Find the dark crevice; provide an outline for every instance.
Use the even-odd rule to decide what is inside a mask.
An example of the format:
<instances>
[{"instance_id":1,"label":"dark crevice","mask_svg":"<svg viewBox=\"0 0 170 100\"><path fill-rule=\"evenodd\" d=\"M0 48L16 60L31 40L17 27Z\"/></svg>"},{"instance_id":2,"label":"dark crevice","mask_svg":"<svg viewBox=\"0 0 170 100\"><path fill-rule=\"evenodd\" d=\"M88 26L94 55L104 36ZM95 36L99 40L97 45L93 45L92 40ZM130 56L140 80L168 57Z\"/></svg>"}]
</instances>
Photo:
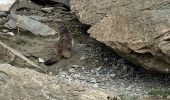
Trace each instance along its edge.
<instances>
[{"instance_id":1,"label":"dark crevice","mask_svg":"<svg viewBox=\"0 0 170 100\"><path fill-rule=\"evenodd\" d=\"M56 3L55 2L50 0L30 0L33 2L37 4L43 5L44 6L48 4L48 5L52 5Z\"/></svg>"},{"instance_id":2,"label":"dark crevice","mask_svg":"<svg viewBox=\"0 0 170 100\"><path fill-rule=\"evenodd\" d=\"M170 42L170 38L166 39L164 41Z\"/></svg>"}]
</instances>

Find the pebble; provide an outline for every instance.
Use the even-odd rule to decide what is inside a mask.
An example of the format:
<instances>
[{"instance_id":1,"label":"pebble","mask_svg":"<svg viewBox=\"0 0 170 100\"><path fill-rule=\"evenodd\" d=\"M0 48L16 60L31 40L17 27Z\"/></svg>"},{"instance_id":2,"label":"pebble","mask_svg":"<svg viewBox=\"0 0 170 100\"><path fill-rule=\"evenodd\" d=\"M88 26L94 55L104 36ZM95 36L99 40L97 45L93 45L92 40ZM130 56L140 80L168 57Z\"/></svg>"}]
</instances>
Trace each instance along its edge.
<instances>
[{"instance_id":1,"label":"pebble","mask_svg":"<svg viewBox=\"0 0 170 100\"><path fill-rule=\"evenodd\" d=\"M71 68L70 67L69 72L74 73L76 72L75 69Z\"/></svg>"},{"instance_id":2,"label":"pebble","mask_svg":"<svg viewBox=\"0 0 170 100\"><path fill-rule=\"evenodd\" d=\"M6 34L11 36L15 36L16 35L12 32L7 32Z\"/></svg>"},{"instance_id":3,"label":"pebble","mask_svg":"<svg viewBox=\"0 0 170 100\"><path fill-rule=\"evenodd\" d=\"M80 76L79 79L81 80L85 80L88 79L84 76Z\"/></svg>"},{"instance_id":4,"label":"pebble","mask_svg":"<svg viewBox=\"0 0 170 100\"><path fill-rule=\"evenodd\" d=\"M111 79L112 78L115 78L116 76L116 74L110 74Z\"/></svg>"},{"instance_id":5,"label":"pebble","mask_svg":"<svg viewBox=\"0 0 170 100\"><path fill-rule=\"evenodd\" d=\"M40 58L38 58L38 62L40 63L44 63L45 62L44 59Z\"/></svg>"},{"instance_id":6,"label":"pebble","mask_svg":"<svg viewBox=\"0 0 170 100\"><path fill-rule=\"evenodd\" d=\"M2 32L5 33L9 32L9 30L5 29L3 29Z\"/></svg>"},{"instance_id":7,"label":"pebble","mask_svg":"<svg viewBox=\"0 0 170 100\"><path fill-rule=\"evenodd\" d=\"M73 77L78 78L80 77L80 74L74 74Z\"/></svg>"},{"instance_id":8,"label":"pebble","mask_svg":"<svg viewBox=\"0 0 170 100\"><path fill-rule=\"evenodd\" d=\"M48 72L50 73L48 74L52 76L52 72Z\"/></svg>"},{"instance_id":9,"label":"pebble","mask_svg":"<svg viewBox=\"0 0 170 100\"><path fill-rule=\"evenodd\" d=\"M66 72L60 72L58 76L60 76L64 78L68 75L67 74Z\"/></svg>"},{"instance_id":10,"label":"pebble","mask_svg":"<svg viewBox=\"0 0 170 100\"><path fill-rule=\"evenodd\" d=\"M42 8L43 11L49 13L51 13L54 9L54 7L45 7L47 8Z\"/></svg>"},{"instance_id":11,"label":"pebble","mask_svg":"<svg viewBox=\"0 0 170 100\"><path fill-rule=\"evenodd\" d=\"M95 78L91 78L91 81L89 82L96 83L96 79Z\"/></svg>"},{"instance_id":12,"label":"pebble","mask_svg":"<svg viewBox=\"0 0 170 100\"><path fill-rule=\"evenodd\" d=\"M97 83L93 85L94 88L98 88L98 84Z\"/></svg>"},{"instance_id":13,"label":"pebble","mask_svg":"<svg viewBox=\"0 0 170 100\"><path fill-rule=\"evenodd\" d=\"M86 68L82 67L81 69L84 70Z\"/></svg>"},{"instance_id":14,"label":"pebble","mask_svg":"<svg viewBox=\"0 0 170 100\"><path fill-rule=\"evenodd\" d=\"M124 72L125 71L129 68L125 65L123 67Z\"/></svg>"},{"instance_id":15,"label":"pebble","mask_svg":"<svg viewBox=\"0 0 170 100\"><path fill-rule=\"evenodd\" d=\"M81 66L77 65L69 65L73 68L79 68Z\"/></svg>"},{"instance_id":16,"label":"pebble","mask_svg":"<svg viewBox=\"0 0 170 100\"><path fill-rule=\"evenodd\" d=\"M108 61L108 58L106 58L102 59L106 62Z\"/></svg>"},{"instance_id":17,"label":"pebble","mask_svg":"<svg viewBox=\"0 0 170 100\"><path fill-rule=\"evenodd\" d=\"M96 68L96 71L100 71L102 67L101 65L100 67Z\"/></svg>"},{"instance_id":18,"label":"pebble","mask_svg":"<svg viewBox=\"0 0 170 100\"><path fill-rule=\"evenodd\" d=\"M83 56L79 59L82 60L87 60L89 58L87 56Z\"/></svg>"}]
</instances>

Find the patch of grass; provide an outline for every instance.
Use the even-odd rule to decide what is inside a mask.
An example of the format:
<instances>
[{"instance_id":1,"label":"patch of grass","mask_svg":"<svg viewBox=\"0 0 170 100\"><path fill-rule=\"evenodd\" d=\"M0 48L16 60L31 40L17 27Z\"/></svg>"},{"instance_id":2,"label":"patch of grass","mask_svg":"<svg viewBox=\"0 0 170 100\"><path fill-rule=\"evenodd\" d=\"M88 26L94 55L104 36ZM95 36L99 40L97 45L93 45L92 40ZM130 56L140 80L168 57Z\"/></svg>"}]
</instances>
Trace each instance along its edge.
<instances>
[{"instance_id":1,"label":"patch of grass","mask_svg":"<svg viewBox=\"0 0 170 100\"><path fill-rule=\"evenodd\" d=\"M170 89L154 89L156 90L152 90L147 94L153 96L157 96L165 98L170 95Z\"/></svg>"}]
</instances>

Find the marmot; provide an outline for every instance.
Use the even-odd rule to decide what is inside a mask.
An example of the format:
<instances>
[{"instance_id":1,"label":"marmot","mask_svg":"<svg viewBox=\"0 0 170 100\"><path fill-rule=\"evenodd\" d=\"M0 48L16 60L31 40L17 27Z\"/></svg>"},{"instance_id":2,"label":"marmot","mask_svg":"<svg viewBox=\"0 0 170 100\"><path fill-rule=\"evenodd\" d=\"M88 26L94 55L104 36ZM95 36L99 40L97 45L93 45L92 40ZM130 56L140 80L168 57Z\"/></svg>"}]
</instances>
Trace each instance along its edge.
<instances>
[{"instance_id":1,"label":"marmot","mask_svg":"<svg viewBox=\"0 0 170 100\"><path fill-rule=\"evenodd\" d=\"M73 43L72 34L67 31L69 30L65 29L61 32L61 33L59 37L54 43L54 56L50 59L45 62L45 65L52 65L58 62L62 57L67 59L71 57L71 53L73 45Z\"/></svg>"}]
</instances>

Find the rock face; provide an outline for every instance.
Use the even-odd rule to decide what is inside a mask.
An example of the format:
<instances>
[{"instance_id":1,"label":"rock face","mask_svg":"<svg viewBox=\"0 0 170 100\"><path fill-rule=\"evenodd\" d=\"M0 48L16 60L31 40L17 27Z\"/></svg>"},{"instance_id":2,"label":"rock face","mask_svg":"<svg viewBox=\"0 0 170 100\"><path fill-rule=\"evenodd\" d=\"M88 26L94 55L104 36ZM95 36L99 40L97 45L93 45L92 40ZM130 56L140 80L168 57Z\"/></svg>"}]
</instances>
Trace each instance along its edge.
<instances>
[{"instance_id":1,"label":"rock face","mask_svg":"<svg viewBox=\"0 0 170 100\"><path fill-rule=\"evenodd\" d=\"M43 74L27 69L19 68L6 64L0 64L0 96L1 100L107 100L108 94L98 90L89 89L84 87L77 84L69 83L60 81L57 77ZM4 72L9 76L4 79L4 82L6 83L2 83L1 79L2 75L1 72Z\"/></svg>"},{"instance_id":2,"label":"rock face","mask_svg":"<svg viewBox=\"0 0 170 100\"><path fill-rule=\"evenodd\" d=\"M91 27L88 31L90 34L90 36L112 48L116 52L121 56L134 63L139 66L141 66L147 69L159 71L159 72L170 73L170 1L168 0L112 0L71 0L71 10L75 12L81 22L85 24L91 25Z\"/></svg>"}]
</instances>

